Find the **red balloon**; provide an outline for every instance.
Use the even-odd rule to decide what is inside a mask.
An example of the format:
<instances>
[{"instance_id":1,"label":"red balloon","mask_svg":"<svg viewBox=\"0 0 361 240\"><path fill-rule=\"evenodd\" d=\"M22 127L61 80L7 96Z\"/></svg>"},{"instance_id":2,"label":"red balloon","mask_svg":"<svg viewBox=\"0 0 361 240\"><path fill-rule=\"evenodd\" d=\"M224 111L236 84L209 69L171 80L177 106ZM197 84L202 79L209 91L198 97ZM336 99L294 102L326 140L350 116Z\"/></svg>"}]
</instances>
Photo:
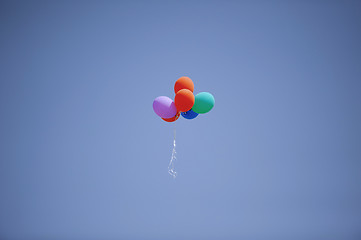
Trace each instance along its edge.
<instances>
[{"instance_id":1,"label":"red balloon","mask_svg":"<svg viewBox=\"0 0 361 240\"><path fill-rule=\"evenodd\" d=\"M165 118L161 118L165 121L168 122L172 122L176 121L179 117L180 116L180 112L178 112L175 116L171 118L166 118L168 119Z\"/></svg>"},{"instance_id":2,"label":"red balloon","mask_svg":"<svg viewBox=\"0 0 361 240\"><path fill-rule=\"evenodd\" d=\"M193 107L195 100L195 98L193 94L190 90L186 89L182 89L178 91L175 97L174 102L178 111L183 112L185 112L189 110Z\"/></svg>"},{"instance_id":3,"label":"red balloon","mask_svg":"<svg viewBox=\"0 0 361 240\"><path fill-rule=\"evenodd\" d=\"M194 90L194 85L191 79L188 77L182 76L184 77L179 78L176 82L174 86L174 89L175 93L176 93L182 89L187 89L191 91L192 93Z\"/></svg>"}]
</instances>

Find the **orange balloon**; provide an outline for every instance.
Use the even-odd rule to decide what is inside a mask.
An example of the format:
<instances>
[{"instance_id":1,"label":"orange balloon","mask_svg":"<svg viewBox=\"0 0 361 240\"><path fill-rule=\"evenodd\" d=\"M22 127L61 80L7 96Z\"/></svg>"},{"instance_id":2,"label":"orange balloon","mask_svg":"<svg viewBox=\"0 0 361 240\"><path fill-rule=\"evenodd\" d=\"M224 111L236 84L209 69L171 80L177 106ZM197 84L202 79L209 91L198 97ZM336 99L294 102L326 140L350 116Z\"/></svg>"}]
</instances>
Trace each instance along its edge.
<instances>
[{"instance_id":1,"label":"orange balloon","mask_svg":"<svg viewBox=\"0 0 361 240\"><path fill-rule=\"evenodd\" d=\"M194 85L191 79L188 77L182 76L184 77L179 78L176 82L174 86L174 89L175 93L176 93L182 89L187 89L191 91L192 93L194 90Z\"/></svg>"},{"instance_id":2,"label":"orange balloon","mask_svg":"<svg viewBox=\"0 0 361 240\"><path fill-rule=\"evenodd\" d=\"M185 112L189 110L193 107L195 100L195 98L193 94L190 90L186 89L180 89L175 96L174 102L178 111L183 112Z\"/></svg>"},{"instance_id":3,"label":"orange balloon","mask_svg":"<svg viewBox=\"0 0 361 240\"><path fill-rule=\"evenodd\" d=\"M168 122L172 122L176 121L179 117L180 116L180 112L178 112L175 116L171 118L166 118L168 119L165 118L161 118L165 121Z\"/></svg>"}]
</instances>

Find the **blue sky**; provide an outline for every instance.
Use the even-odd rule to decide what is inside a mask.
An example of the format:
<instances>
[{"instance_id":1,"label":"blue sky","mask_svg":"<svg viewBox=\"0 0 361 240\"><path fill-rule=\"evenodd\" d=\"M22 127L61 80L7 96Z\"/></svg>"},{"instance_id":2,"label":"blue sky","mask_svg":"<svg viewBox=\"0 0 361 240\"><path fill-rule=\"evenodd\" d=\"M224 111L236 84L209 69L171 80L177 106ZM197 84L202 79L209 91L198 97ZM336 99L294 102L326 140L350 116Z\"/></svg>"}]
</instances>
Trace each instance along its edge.
<instances>
[{"instance_id":1,"label":"blue sky","mask_svg":"<svg viewBox=\"0 0 361 240\"><path fill-rule=\"evenodd\" d=\"M147 1L75 1L53 2L37 1L11 2L1 1L0 9L0 239L9 239L286 239L359 239L361 235L361 38L361 4L357 1ZM164 95L174 98L173 86L175 81L184 74L195 82L195 93L206 91L214 95L216 103L212 111L193 120L180 119L175 123L165 123L152 111L153 98ZM173 179L166 171L172 152L173 131L177 128L177 178Z\"/></svg>"}]
</instances>

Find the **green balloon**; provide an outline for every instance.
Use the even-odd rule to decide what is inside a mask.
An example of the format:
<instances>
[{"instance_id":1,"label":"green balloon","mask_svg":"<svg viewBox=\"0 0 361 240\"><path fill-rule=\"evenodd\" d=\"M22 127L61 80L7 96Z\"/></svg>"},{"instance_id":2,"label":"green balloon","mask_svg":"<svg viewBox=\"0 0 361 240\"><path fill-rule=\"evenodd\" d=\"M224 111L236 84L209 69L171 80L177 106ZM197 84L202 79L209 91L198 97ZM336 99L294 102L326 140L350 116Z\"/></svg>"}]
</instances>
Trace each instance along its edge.
<instances>
[{"instance_id":1,"label":"green balloon","mask_svg":"<svg viewBox=\"0 0 361 240\"><path fill-rule=\"evenodd\" d=\"M197 113L202 114L209 112L213 107L215 103L215 99L214 99L213 95L207 92L200 92L202 93L198 93L195 97L195 102L192 108L193 111Z\"/></svg>"}]
</instances>

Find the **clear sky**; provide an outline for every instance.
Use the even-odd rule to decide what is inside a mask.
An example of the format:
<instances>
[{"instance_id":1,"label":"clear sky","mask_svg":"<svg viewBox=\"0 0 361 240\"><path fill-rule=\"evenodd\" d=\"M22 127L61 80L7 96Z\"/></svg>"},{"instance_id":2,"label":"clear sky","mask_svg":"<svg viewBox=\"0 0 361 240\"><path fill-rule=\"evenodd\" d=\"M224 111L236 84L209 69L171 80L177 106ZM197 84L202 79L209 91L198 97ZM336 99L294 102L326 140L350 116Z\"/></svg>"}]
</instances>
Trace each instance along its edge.
<instances>
[{"instance_id":1,"label":"clear sky","mask_svg":"<svg viewBox=\"0 0 361 240\"><path fill-rule=\"evenodd\" d=\"M217 239L346 239L361 239L361 2L356 1L97 1L0 1L0 239L8 240L37 239L69 240L102 239L152 240ZM184 74L195 82L195 93L206 91L214 95L216 103L212 111L193 120L179 119L176 124L163 122L152 110L153 98L164 95L174 98L173 86L175 81ZM171 156L174 127L177 131L177 178L173 179L166 171Z\"/></svg>"}]
</instances>

